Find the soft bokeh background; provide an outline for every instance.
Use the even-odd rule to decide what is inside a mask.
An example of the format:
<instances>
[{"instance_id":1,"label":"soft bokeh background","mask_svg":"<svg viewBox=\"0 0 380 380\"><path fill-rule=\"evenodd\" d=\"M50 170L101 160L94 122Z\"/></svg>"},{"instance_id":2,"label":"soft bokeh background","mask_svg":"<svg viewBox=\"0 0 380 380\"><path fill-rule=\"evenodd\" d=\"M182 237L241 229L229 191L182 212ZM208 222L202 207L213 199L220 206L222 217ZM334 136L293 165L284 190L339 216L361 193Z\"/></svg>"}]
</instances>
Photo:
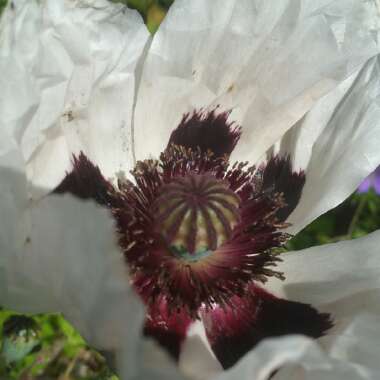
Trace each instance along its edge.
<instances>
[{"instance_id":1,"label":"soft bokeh background","mask_svg":"<svg viewBox=\"0 0 380 380\"><path fill-rule=\"evenodd\" d=\"M62 380L117 380L116 376L111 373L100 354L88 347L80 336L60 315L20 316L8 310L0 309L0 379L41 380L57 379ZM375 193L374 189L370 189L367 193L355 193L342 204L319 218L290 240L286 248L290 250L297 250L316 245L324 244L342 240L356 238L380 228L380 196ZM120 2L138 10L143 17L150 31L154 34L165 15L173 0L128 0L120 1L114 0L114 2ZM0 13L5 4L7 0L0 0Z\"/></svg>"}]
</instances>

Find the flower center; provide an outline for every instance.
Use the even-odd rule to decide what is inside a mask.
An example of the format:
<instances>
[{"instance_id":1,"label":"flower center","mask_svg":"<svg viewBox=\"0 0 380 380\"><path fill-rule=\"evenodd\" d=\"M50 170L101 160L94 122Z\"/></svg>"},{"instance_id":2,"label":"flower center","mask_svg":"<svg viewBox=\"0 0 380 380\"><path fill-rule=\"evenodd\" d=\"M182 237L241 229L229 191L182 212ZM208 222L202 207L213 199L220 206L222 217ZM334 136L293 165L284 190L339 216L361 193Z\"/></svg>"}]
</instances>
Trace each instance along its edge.
<instances>
[{"instance_id":1,"label":"flower center","mask_svg":"<svg viewBox=\"0 0 380 380\"><path fill-rule=\"evenodd\" d=\"M231 238L233 229L239 223L239 213L240 199L228 186L227 182L206 174L189 173L185 176L176 178L168 184L163 185L160 193L153 205L155 231L159 233L175 256L191 262L198 261L208 256L218 247Z\"/></svg>"},{"instance_id":2,"label":"flower center","mask_svg":"<svg viewBox=\"0 0 380 380\"><path fill-rule=\"evenodd\" d=\"M74 160L75 170L66 177L56 192L62 192L75 186L72 192L82 198L93 198L110 209L116 221L120 244L129 267L133 283L137 291L150 306L163 299L171 314L183 308L191 320L199 317L200 308L212 309L216 303L222 307L233 307L234 297L242 297L252 282L264 282L271 276L283 279L283 274L273 268L281 259L273 248L281 247L289 236L280 231L286 226L276 216L284 207L283 195L270 188L260 170L243 163L229 164L226 156L216 156L211 152L171 144L160 156L159 160L138 161L132 173L135 181L120 181L115 188L102 177L100 171L83 155ZM281 172L276 165L271 165L271 173Z\"/></svg>"}]
</instances>

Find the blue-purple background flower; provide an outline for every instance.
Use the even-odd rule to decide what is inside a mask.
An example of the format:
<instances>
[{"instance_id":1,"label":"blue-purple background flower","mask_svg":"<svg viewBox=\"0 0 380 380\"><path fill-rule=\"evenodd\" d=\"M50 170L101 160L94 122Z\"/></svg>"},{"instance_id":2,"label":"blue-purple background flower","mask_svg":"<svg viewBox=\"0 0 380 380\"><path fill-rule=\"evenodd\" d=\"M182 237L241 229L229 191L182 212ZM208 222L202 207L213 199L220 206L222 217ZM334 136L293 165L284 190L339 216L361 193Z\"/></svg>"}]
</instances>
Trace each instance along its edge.
<instances>
[{"instance_id":1,"label":"blue-purple background flower","mask_svg":"<svg viewBox=\"0 0 380 380\"><path fill-rule=\"evenodd\" d=\"M380 166L378 166L376 170L372 173L359 185L358 189L358 193L365 193L372 189L376 192L377 195L380 195Z\"/></svg>"}]
</instances>

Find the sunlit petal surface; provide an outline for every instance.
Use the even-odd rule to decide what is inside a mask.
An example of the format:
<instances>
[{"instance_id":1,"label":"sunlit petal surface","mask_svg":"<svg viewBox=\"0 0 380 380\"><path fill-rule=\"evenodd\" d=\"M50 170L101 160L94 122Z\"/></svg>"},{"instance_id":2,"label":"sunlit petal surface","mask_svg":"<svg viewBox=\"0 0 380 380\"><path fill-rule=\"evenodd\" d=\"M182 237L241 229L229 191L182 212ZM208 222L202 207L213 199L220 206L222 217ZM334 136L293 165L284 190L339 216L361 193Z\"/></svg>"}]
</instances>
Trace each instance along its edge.
<instances>
[{"instance_id":1,"label":"sunlit petal surface","mask_svg":"<svg viewBox=\"0 0 380 380\"><path fill-rule=\"evenodd\" d=\"M127 172L133 167L132 126L132 110L135 99L136 72L140 58L149 35L141 17L135 12L119 4L113 4L104 0L90 0L82 4L60 0L48 0L42 8L36 1L17 0L5 11L1 39L1 55L0 59L2 96L0 104L1 122L21 147L27 166L28 179L43 187L55 187L68 167L72 153L82 151L98 163L107 177L113 176L120 170Z\"/></svg>"},{"instance_id":2,"label":"sunlit petal surface","mask_svg":"<svg viewBox=\"0 0 380 380\"><path fill-rule=\"evenodd\" d=\"M221 106L224 111L232 109L231 118L243 127L242 143L233 154L234 159L254 162L322 97L360 67L377 52L376 31L373 21L377 16L374 2L353 1L293 1L267 2L246 0L222 1L217 8L212 1L196 0L192 1L176 0L155 36L147 56L139 88L135 118L136 153L139 160L152 154L156 156L184 114L194 109Z\"/></svg>"},{"instance_id":3,"label":"sunlit petal surface","mask_svg":"<svg viewBox=\"0 0 380 380\"><path fill-rule=\"evenodd\" d=\"M352 193L366 176L376 169L380 160L380 152L378 148L380 141L380 130L378 122L380 115L380 109L378 104L380 97L380 76L379 55L369 61L361 70L320 101L316 105L305 117L284 136L280 143L279 151L291 155L295 166L301 168L305 171L306 181L300 201L289 220L293 225L290 231L296 233L318 216L339 204Z\"/></svg>"}]
</instances>

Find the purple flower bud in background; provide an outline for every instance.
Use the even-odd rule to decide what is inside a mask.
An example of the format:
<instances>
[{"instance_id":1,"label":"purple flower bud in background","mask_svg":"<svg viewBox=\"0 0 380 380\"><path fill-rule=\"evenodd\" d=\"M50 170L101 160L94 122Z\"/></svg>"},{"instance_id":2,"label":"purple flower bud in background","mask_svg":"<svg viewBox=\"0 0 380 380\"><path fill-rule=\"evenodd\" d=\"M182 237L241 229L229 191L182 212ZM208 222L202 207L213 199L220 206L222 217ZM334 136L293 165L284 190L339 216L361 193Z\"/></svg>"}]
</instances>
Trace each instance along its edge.
<instances>
[{"instance_id":1,"label":"purple flower bud in background","mask_svg":"<svg viewBox=\"0 0 380 380\"><path fill-rule=\"evenodd\" d=\"M368 192L372 187L376 193L376 194L380 195L380 165L379 165L376 170L363 180L363 181L359 186L357 192L360 193L364 193Z\"/></svg>"}]
</instances>

